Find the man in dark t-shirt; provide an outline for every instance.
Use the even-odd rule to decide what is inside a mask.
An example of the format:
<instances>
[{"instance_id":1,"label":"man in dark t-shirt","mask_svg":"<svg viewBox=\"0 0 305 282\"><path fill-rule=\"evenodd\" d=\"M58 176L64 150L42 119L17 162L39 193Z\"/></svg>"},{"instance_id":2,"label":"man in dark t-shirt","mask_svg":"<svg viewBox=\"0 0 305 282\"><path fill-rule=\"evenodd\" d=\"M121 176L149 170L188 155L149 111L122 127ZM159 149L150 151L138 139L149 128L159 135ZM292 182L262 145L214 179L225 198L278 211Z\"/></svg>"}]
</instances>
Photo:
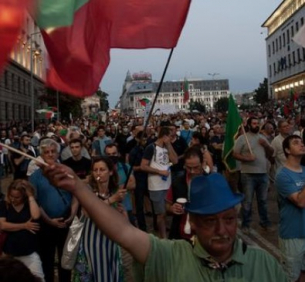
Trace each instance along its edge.
<instances>
[{"instance_id":1,"label":"man in dark t-shirt","mask_svg":"<svg viewBox=\"0 0 305 282\"><path fill-rule=\"evenodd\" d=\"M82 148L83 145L81 140L79 139L72 139L69 143L70 151L71 149L72 156L64 161L62 163L66 165L73 169L73 170L77 175L80 179L86 179L89 174L91 170L91 160L86 158L82 156L81 152Z\"/></svg>"}]
</instances>

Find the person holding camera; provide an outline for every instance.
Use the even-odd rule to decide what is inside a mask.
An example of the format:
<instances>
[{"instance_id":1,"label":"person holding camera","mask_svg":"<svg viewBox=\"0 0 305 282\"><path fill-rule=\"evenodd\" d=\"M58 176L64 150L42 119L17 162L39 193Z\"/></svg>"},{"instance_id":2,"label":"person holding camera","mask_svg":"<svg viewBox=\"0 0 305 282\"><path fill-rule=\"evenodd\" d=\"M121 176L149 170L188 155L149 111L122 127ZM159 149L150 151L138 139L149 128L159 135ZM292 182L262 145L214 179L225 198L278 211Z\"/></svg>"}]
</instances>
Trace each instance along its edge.
<instances>
[{"instance_id":1,"label":"person holding camera","mask_svg":"<svg viewBox=\"0 0 305 282\"><path fill-rule=\"evenodd\" d=\"M41 169L37 169L30 177L29 180L35 188L37 192L37 202L39 203L42 217L41 228L39 235L40 251L41 258L45 275L46 282L54 282L54 268L55 254L57 249L58 258L60 262L66 238L69 230L69 226L73 219L78 209L78 201L68 192L53 186L43 174ZM60 146L56 141L50 138L46 138L40 142L40 155L43 160L50 165L58 162ZM71 275L71 271L63 269L59 264L58 268L59 282L65 282L70 281Z\"/></svg>"},{"instance_id":2,"label":"person holding camera","mask_svg":"<svg viewBox=\"0 0 305 282\"><path fill-rule=\"evenodd\" d=\"M40 217L40 210L34 196L34 188L28 181L19 179L12 182L8 188L7 194L5 200L0 202L0 227L1 231L6 232L7 236L4 243L3 250L4 254L14 257L26 265L34 275L40 278L43 282L44 275L40 258L37 252L38 248L37 239L37 233L40 228L39 223L37 222Z\"/></svg>"}]
</instances>

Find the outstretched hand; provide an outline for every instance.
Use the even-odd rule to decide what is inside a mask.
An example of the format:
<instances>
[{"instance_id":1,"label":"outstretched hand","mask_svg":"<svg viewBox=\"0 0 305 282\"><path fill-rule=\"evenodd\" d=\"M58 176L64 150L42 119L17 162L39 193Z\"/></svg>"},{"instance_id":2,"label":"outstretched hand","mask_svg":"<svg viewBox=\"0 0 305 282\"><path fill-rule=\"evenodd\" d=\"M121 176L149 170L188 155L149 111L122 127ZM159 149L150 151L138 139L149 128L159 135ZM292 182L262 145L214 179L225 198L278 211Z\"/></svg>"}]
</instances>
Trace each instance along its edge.
<instances>
[{"instance_id":1,"label":"outstretched hand","mask_svg":"<svg viewBox=\"0 0 305 282\"><path fill-rule=\"evenodd\" d=\"M81 181L79 179L73 171L72 169L64 165L56 163L53 164L49 166L46 166L42 167L44 174L48 179L53 186L63 189L72 193L75 191L77 181ZM73 175L73 179L67 175Z\"/></svg>"}]
</instances>

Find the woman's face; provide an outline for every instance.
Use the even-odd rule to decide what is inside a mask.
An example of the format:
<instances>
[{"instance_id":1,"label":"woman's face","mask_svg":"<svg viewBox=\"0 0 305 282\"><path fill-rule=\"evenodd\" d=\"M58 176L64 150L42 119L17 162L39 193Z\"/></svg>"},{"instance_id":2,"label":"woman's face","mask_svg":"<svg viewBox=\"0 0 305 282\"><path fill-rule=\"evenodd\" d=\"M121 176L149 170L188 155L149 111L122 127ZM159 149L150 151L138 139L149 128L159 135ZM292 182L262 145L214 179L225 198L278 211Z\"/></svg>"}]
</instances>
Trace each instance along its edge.
<instances>
[{"instance_id":1,"label":"woman's face","mask_svg":"<svg viewBox=\"0 0 305 282\"><path fill-rule=\"evenodd\" d=\"M214 135L214 130L210 130L209 133L209 137L213 137Z\"/></svg>"},{"instance_id":2,"label":"woman's face","mask_svg":"<svg viewBox=\"0 0 305 282\"><path fill-rule=\"evenodd\" d=\"M202 129L201 127L201 134L204 136L206 134L207 130L204 126Z\"/></svg>"},{"instance_id":3,"label":"woman's face","mask_svg":"<svg viewBox=\"0 0 305 282\"><path fill-rule=\"evenodd\" d=\"M10 201L13 206L17 206L24 203L24 201L23 194L18 190L13 189L10 191L9 198Z\"/></svg>"},{"instance_id":4,"label":"woman's face","mask_svg":"<svg viewBox=\"0 0 305 282\"><path fill-rule=\"evenodd\" d=\"M112 171L109 170L105 162L101 161L97 161L93 166L92 174L94 179L98 182L103 183L107 182L109 181L109 177L112 175Z\"/></svg>"}]
</instances>

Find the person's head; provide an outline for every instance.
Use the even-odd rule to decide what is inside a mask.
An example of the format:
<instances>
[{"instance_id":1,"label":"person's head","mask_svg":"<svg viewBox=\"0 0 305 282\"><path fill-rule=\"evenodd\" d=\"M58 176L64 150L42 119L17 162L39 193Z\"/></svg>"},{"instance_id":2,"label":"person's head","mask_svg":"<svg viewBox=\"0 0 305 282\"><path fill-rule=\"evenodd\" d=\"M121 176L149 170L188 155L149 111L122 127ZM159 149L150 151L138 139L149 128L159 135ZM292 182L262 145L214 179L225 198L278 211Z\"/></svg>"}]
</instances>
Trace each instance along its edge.
<instances>
[{"instance_id":1,"label":"person's head","mask_svg":"<svg viewBox=\"0 0 305 282\"><path fill-rule=\"evenodd\" d=\"M294 156L298 156L300 157L304 155L305 153L305 149L304 144L301 137L297 135L288 135L283 141L282 146L284 153L287 159L290 155Z\"/></svg>"},{"instance_id":2,"label":"person's head","mask_svg":"<svg viewBox=\"0 0 305 282\"><path fill-rule=\"evenodd\" d=\"M20 141L23 146L28 146L30 144L31 140L30 135L28 133L24 132L25 133L22 133L20 137Z\"/></svg>"},{"instance_id":3,"label":"person's head","mask_svg":"<svg viewBox=\"0 0 305 282\"><path fill-rule=\"evenodd\" d=\"M110 193L113 193L118 187L118 175L114 165L112 161L109 157L101 156L97 157L94 157L92 160L90 183L92 187L94 192L98 192L98 186L97 188L98 183L104 184L108 184L108 188Z\"/></svg>"},{"instance_id":4,"label":"person's head","mask_svg":"<svg viewBox=\"0 0 305 282\"><path fill-rule=\"evenodd\" d=\"M1 137L4 138L7 136L6 131L5 130L1 130Z\"/></svg>"},{"instance_id":5,"label":"person's head","mask_svg":"<svg viewBox=\"0 0 305 282\"><path fill-rule=\"evenodd\" d=\"M83 145L81 140L79 139L73 139L69 141L69 147L71 151L72 156L75 158L79 158L81 156L81 152Z\"/></svg>"},{"instance_id":6,"label":"person's head","mask_svg":"<svg viewBox=\"0 0 305 282\"><path fill-rule=\"evenodd\" d=\"M262 130L268 135L272 135L274 132L274 127L272 123L268 122L267 122L263 125Z\"/></svg>"},{"instance_id":7,"label":"person's head","mask_svg":"<svg viewBox=\"0 0 305 282\"><path fill-rule=\"evenodd\" d=\"M221 134L221 126L219 124L215 124L213 127L214 133L216 135Z\"/></svg>"},{"instance_id":8,"label":"person's head","mask_svg":"<svg viewBox=\"0 0 305 282\"><path fill-rule=\"evenodd\" d=\"M146 133L143 134L143 131L139 131L135 137L136 141L137 141L138 145L145 147L146 143L147 143L147 139L148 137Z\"/></svg>"},{"instance_id":9,"label":"person's head","mask_svg":"<svg viewBox=\"0 0 305 282\"><path fill-rule=\"evenodd\" d=\"M169 127L165 126L166 127L160 127L159 133L158 135L158 139L160 139L165 143L169 142L170 138L171 131Z\"/></svg>"},{"instance_id":10,"label":"person's head","mask_svg":"<svg viewBox=\"0 0 305 282\"><path fill-rule=\"evenodd\" d=\"M247 125L250 132L256 134L258 133L260 129L259 126L259 121L257 117L250 117L247 121Z\"/></svg>"},{"instance_id":11,"label":"person's head","mask_svg":"<svg viewBox=\"0 0 305 282\"><path fill-rule=\"evenodd\" d=\"M191 144L192 146L197 145L201 146L202 144L203 146L204 141L203 137L200 132L193 132L192 138L191 140Z\"/></svg>"},{"instance_id":12,"label":"person's head","mask_svg":"<svg viewBox=\"0 0 305 282\"><path fill-rule=\"evenodd\" d=\"M209 129L207 134L209 139L211 139L215 134L213 128L211 128Z\"/></svg>"},{"instance_id":13,"label":"person's head","mask_svg":"<svg viewBox=\"0 0 305 282\"><path fill-rule=\"evenodd\" d=\"M174 138L177 136L177 129L175 125L176 124L171 124L168 126L170 129L170 135L173 139Z\"/></svg>"},{"instance_id":14,"label":"person's head","mask_svg":"<svg viewBox=\"0 0 305 282\"><path fill-rule=\"evenodd\" d=\"M291 130L291 126L289 124L286 120L283 119L278 121L278 129L280 134L284 136L285 136L289 135Z\"/></svg>"},{"instance_id":15,"label":"person's head","mask_svg":"<svg viewBox=\"0 0 305 282\"><path fill-rule=\"evenodd\" d=\"M101 125L102 126L98 126L97 131L97 133L98 137L103 138L105 135L105 131L106 133L105 127Z\"/></svg>"},{"instance_id":16,"label":"person's head","mask_svg":"<svg viewBox=\"0 0 305 282\"><path fill-rule=\"evenodd\" d=\"M200 132L203 137L205 137L207 133L207 128L205 127L201 127Z\"/></svg>"},{"instance_id":17,"label":"person's head","mask_svg":"<svg viewBox=\"0 0 305 282\"><path fill-rule=\"evenodd\" d=\"M237 207L243 199L243 195L232 192L225 178L217 172L206 176L200 176L193 178L191 182L189 202L186 204L185 208L190 214L190 222L192 230L196 235L201 245L209 254L215 258L228 258L231 256L237 230Z\"/></svg>"},{"instance_id":18,"label":"person's head","mask_svg":"<svg viewBox=\"0 0 305 282\"><path fill-rule=\"evenodd\" d=\"M127 125L124 125L122 129L122 134L124 135L128 135L129 131L129 129Z\"/></svg>"},{"instance_id":19,"label":"person's head","mask_svg":"<svg viewBox=\"0 0 305 282\"><path fill-rule=\"evenodd\" d=\"M201 175L203 172L203 156L202 151L201 151L199 146L192 146L185 151L184 156L184 167L187 173L190 177L191 178Z\"/></svg>"},{"instance_id":20,"label":"person's head","mask_svg":"<svg viewBox=\"0 0 305 282\"><path fill-rule=\"evenodd\" d=\"M108 143L105 147L104 151L106 156L110 158L114 164L118 164L117 163L119 159L119 153L117 145L113 143L109 144Z\"/></svg>"},{"instance_id":21,"label":"person's head","mask_svg":"<svg viewBox=\"0 0 305 282\"><path fill-rule=\"evenodd\" d=\"M185 130L189 130L190 126L190 124L189 120L185 119L183 122L183 126Z\"/></svg>"},{"instance_id":22,"label":"person's head","mask_svg":"<svg viewBox=\"0 0 305 282\"><path fill-rule=\"evenodd\" d=\"M1 282L21 281L24 282L41 282L42 280L34 275L22 262L15 258L10 256L5 256L0 258L0 278Z\"/></svg>"},{"instance_id":23,"label":"person's head","mask_svg":"<svg viewBox=\"0 0 305 282\"><path fill-rule=\"evenodd\" d=\"M28 197L27 195L27 191L29 191L33 196L34 194L34 187L28 181L21 179L17 179L12 182L9 186L7 190L6 198L6 202L15 206L16 206L20 205L26 202Z\"/></svg>"},{"instance_id":24,"label":"person's head","mask_svg":"<svg viewBox=\"0 0 305 282\"><path fill-rule=\"evenodd\" d=\"M39 147L40 155L45 162L49 164L52 164L56 162L59 156L60 150L60 145L54 140L50 138L44 138L40 143Z\"/></svg>"}]
</instances>

